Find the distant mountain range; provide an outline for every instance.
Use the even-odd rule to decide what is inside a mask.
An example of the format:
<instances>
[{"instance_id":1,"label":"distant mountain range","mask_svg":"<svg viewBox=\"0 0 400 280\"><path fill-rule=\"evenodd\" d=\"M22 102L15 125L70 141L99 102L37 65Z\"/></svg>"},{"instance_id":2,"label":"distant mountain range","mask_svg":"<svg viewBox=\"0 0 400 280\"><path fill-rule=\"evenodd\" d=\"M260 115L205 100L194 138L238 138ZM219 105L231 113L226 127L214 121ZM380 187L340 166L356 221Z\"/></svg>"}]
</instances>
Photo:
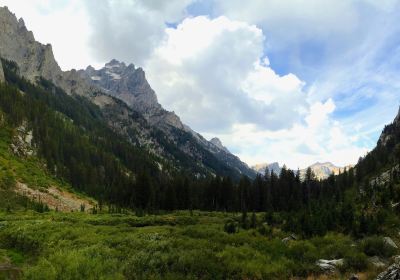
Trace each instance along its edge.
<instances>
[{"instance_id":1,"label":"distant mountain range","mask_svg":"<svg viewBox=\"0 0 400 280\"><path fill-rule=\"evenodd\" d=\"M279 175L281 171L281 168L278 162L274 162L272 163L263 163L257 164L251 167L253 170L260 174L265 174L265 171L267 167L269 171L269 172L273 172L277 175Z\"/></svg>"},{"instance_id":2,"label":"distant mountain range","mask_svg":"<svg viewBox=\"0 0 400 280\"><path fill-rule=\"evenodd\" d=\"M307 168L311 168L317 179L326 179L332 174L336 175L345 170L343 169L348 169L353 166L340 167L336 166L330 162L325 162L323 163L317 162L306 168L300 170L300 177L302 178L305 176ZM282 168L280 166L278 162L275 162L271 163L265 163L259 164L252 166L253 170L257 172L257 173L264 174L267 167L269 171L273 172L277 175L281 174L280 173Z\"/></svg>"}]
</instances>

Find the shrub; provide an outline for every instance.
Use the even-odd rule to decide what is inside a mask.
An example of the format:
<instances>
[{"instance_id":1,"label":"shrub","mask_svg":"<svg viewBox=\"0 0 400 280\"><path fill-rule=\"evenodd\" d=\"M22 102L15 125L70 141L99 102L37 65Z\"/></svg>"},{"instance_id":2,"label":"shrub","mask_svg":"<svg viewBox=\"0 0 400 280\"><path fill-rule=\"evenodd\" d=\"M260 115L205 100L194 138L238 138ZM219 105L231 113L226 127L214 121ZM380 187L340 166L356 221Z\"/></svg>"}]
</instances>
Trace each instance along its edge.
<instances>
[{"instance_id":1,"label":"shrub","mask_svg":"<svg viewBox=\"0 0 400 280\"><path fill-rule=\"evenodd\" d=\"M350 270L363 271L367 268L368 264L368 260L366 255L364 253L358 252L352 252L350 251L345 258L345 262L343 268L342 266L342 270Z\"/></svg>"},{"instance_id":2,"label":"shrub","mask_svg":"<svg viewBox=\"0 0 400 280\"><path fill-rule=\"evenodd\" d=\"M266 223L261 224L258 228L258 232L262 235L265 236L270 236L272 233L272 228Z\"/></svg>"},{"instance_id":3,"label":"shrub","mask_svg":"<svg viewBox=\"0 0 400 280\"><path fill-rule=\"evenodd\" d=\"M371 256L389 257L393 256L396 252L397 250L385 242L382 237L372 236L374 237L368 237L362 240L360 244L360 246L362 250L366 255Z\"/></svg>"},{"instance_id":4,"label":"shrub","mask_svg":"<svg viewBox=\"0 0 400 280\"><path fill-rule=\"evenodd\" d=\"M229 220L225 223L224 227L224 231L230 234L232 234L238 232L238 223L233 220Z\"/></svg>"}]
</instances>

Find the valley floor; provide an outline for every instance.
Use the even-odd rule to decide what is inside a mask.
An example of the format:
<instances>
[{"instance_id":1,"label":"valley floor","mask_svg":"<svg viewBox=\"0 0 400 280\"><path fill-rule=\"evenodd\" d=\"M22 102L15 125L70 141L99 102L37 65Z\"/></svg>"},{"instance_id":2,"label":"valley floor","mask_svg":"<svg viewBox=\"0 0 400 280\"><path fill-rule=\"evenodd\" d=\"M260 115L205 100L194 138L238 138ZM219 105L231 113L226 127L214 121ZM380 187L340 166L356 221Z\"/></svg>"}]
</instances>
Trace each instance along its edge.
<instances>
[{"instance_id":1,"label":"valley floor","mask_svg":"<svg viewBox=\"0 0 400 280\"><path fill-rule=\"evenodd\" d=\"M0 212L0 279L168 279L347 279L356 272L361 279L374 279L382 269L372 268L365 253L371 251L371 243L368 251L365 246L347 236L332 233L322 237L317 237L305 240L299 239L285 242L281 240L290 235L277 229L272 229L260 223L258 227L251 229L239 229L238 232L229 234L224 226L228 220L240 219L240 215L221 213L195 212L184 211L168 214L139 217L127 214L101 214L48 212L42 214L30 211ZM320 259L340 259L344 258L344 265L328 275L315 264ZM392 258L388 255L385 260L390 262ZM261 213L257 219L263 219Z\"/></svg>"}]
</instances>

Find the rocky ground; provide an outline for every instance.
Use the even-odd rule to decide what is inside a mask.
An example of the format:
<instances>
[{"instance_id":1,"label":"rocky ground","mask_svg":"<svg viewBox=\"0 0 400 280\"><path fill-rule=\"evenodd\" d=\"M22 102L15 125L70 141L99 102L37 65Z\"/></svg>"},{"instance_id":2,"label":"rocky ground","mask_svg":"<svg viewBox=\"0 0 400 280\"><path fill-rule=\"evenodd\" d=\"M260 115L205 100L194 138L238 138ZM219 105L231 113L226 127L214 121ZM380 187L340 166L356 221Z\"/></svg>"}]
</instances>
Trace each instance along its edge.
<instances>
[{"instance_id":1,"label":"rocky ground","mask_svg":"<svg viewBox=\"0 0 400 280\"><path fill-rule=\"evenodd\" d=\"M50 187L47 189L34 189L29 187L25 184L21 183L17 183L15 191L20 194L28 197L38 202L41 202L49 206L50 209L57 210L63 212L70 212L81 211L81 206L84 205L84 211L90 211L94 207L95 203L94 201L80 197L75 194L59 189L55 187Z\"/></svg>"}]
</instances>

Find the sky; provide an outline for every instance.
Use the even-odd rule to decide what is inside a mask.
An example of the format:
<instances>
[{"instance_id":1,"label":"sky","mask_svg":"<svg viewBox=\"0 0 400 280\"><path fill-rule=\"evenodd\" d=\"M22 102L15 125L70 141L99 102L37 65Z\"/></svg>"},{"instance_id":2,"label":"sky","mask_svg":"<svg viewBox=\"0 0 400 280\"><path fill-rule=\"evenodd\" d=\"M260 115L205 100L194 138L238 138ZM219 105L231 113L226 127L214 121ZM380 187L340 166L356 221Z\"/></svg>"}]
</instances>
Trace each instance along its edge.
<instances>
[{"instance_id":1,"label":"sky","mask_svg":"<svg viewBox=\"0 0 400 280\"><path fill-rule=\"evenodd\" d=\"M28 29L33 31L36 39L43 43L51 43L57 61L63 70L87 68L88 64L98 68L113 58L142 67L150 84L157 94L159 102L167 109L176 113L184 123L207 138L218 137L228 149L250 165L265 162L278 162L294 169L303 168L316 162L329 161L340 166L357 163L358 158L374 147L384 126L392 121L398 112L400 96L400 38L400 0L350 0L346 1L326 0L134 0L0 0L0 6L6 6L19 17L23 17Z\"/></svg>"}]
</instances>

